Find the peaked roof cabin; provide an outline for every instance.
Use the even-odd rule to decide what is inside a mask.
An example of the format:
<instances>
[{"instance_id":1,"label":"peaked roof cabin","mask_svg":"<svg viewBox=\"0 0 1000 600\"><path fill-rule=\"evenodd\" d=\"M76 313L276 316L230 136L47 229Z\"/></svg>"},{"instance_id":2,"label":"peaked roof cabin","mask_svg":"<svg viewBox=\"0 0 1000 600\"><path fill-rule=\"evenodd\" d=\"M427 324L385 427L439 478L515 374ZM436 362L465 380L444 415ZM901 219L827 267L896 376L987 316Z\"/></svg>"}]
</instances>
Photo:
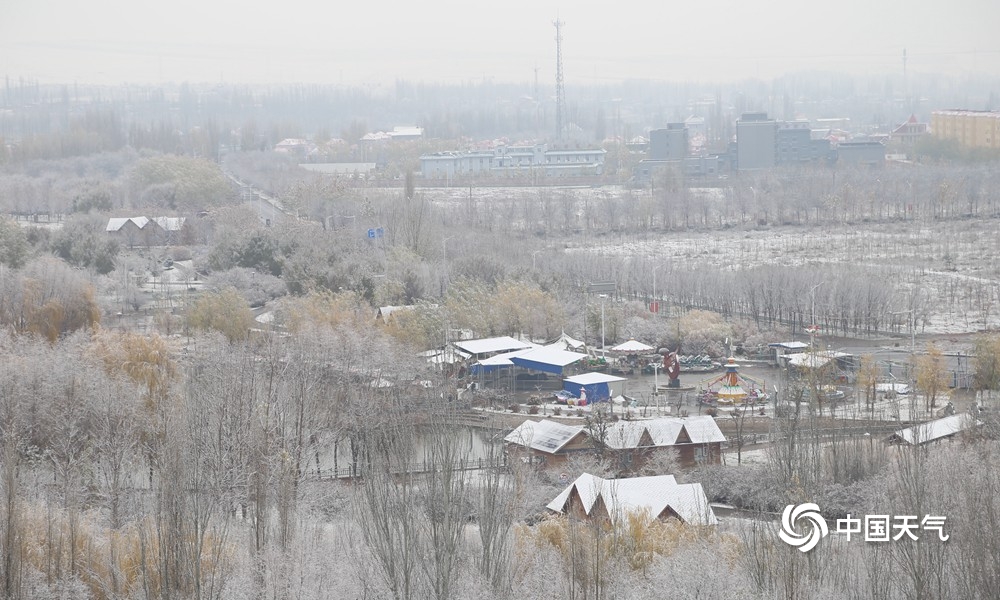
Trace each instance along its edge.
<instances>
[{"instance_id":1,"label":"peaked roof cabin","mask_svg":"<svg viewBox=\"0 0 1000 600\"><path fill-rule=\"evenodd\" d=\"M646 455L665 450L675 450L678 455L678 462L684 466L706 463L718 463L721 459L721 444L727 440L712 417L704 415L684 418L668 417L656 419L629 421L620 420L601 427L601 440L594 439L595 431L583 425L567 425L550 420L526 420L503 438L509 452L528 454L533 462L548 464L562 464L575 452L593 451L602 445L605 450L620 454L628 453Z\"/></svg>"},{"instance_id":2,"label":"peaked roof cabin","mask_svg":"<svg viewBox=\"0 0 1000 600\"><path fill-rule=\"evenodd\" d=\"M678 484L673 475L668 475L619 479L607 479L584 473L560 493L546 508L555 512L566 514L572 513L581 518L602 518L618 523L630 513L646 509L653 518L660 519L675 518L684 523L694 525L716 525L718 522L700 483Z\"/></svg>"}]
</instances>

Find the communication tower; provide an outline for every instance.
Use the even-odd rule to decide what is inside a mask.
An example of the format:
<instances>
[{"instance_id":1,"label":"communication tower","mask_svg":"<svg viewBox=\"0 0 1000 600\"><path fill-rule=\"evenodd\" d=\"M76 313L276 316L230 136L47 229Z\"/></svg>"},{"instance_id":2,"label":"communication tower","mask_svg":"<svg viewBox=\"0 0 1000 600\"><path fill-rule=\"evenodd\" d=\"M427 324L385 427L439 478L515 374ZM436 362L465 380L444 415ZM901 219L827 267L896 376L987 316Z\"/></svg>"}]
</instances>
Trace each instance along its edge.
<instances>
[{"instance_id":1,"label":"communication tower","mask_svg":"<svg viewBox=\"0 0 1000 600\"><path fill-rule=\"evenodd\" d=\"M557 18L553 23L556 30L556 102L556 139L562 139L565 97L564 86L563 64L561 50L562 37L561 32L562 21Z\"/></svg>"}]
</instances>

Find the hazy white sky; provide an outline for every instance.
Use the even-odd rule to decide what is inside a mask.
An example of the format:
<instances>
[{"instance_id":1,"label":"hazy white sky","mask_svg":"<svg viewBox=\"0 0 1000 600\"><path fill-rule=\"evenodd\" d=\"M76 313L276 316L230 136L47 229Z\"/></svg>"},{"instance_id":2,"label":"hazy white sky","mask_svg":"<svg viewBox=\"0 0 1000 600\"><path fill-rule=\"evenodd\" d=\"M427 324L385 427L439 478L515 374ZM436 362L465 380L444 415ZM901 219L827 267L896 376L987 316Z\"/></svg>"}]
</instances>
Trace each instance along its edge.
<instances>
[{"instance_id":1,"label":"hazy white sky","mask_svg":"<svg viewBox=\"0 0 1000 600\"><path fill-rule=\"evenodd\" d=\"M118 84L124 82L389 83L398 78L419 81L533 81L536 66L541 83L551 85L555 69L554 18L563 20L564 72L568 83L611 81L626 78L721 81L755 77L767 78L804 69L842 70L851 73L902 72L902 52L906 47L910 72L946 72L1000 76L1000 0L830 0L693 0L688 2L581 0L557 2L549 0L457 1L339 0L262 3L244 0L0 0L0 75L34 78L44 83L69 82Z\"/></svg>"}]
</instances>

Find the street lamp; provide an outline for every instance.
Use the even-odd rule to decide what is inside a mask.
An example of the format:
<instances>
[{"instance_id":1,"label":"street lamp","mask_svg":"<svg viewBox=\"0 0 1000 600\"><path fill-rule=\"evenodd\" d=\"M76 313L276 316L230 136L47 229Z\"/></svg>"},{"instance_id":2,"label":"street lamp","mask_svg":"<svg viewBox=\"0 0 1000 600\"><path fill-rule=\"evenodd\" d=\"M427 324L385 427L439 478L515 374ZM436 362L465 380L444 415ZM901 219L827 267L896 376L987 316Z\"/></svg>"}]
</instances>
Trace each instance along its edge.
<instances>
[{"instance_id":1,"label":"street lamp","mask_svg":"<svg viewBox=\"0 0 1000 600\"><path fill-rule=\"evenodd\" d=\"M912 308L904 311L892 312L888 314L894 315L909 314L910 316L911 347L911 358L915 353L915 309Z\"/></svg>"},{"instance_id":2,"label":"street lamp","mask_svg":"<svg viewBox=\"0 0 1000 600\"><path fill-rule=\"evenodd\" d=\"M815 318L815 293L817 289L825 283L825 281L821 281L821 282L813 286L812 287L810 292L811 302L811 326L815 327L816 323Z\"/></svg>"},{"instance_id":3,"label":"street lamp","mask_svg":"<svg viewBox=\"0 0 1000 600\"><path fill-rule=\"evenodd\" d=\"M535 257L541 252L543 252L541 250L537 250L532 252L532 270L535 270L536 266Z\"/></svg>"},{"instance_id":4,"label":"street lamp","mask_svg":"<svg viewBox=\"0 0 1000 600\"><path fill-rule=\"evenodd\" d=\"M446 290L448 278L448 271L447 254L446 247L447 241L454 238L454 236L450 236L442 239L442 250L444 274L443 277L444 280L442 288L442 296Z\"/></svg>"}]
</instances>

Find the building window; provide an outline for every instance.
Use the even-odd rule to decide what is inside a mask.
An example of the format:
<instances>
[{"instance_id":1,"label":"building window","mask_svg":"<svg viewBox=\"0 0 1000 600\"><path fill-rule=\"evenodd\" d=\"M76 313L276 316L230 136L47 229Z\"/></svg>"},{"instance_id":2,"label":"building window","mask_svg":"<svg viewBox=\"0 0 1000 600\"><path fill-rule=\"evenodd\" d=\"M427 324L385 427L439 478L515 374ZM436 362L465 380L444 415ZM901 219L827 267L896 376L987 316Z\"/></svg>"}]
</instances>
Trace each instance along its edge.
<instances>
[{"instance_id":1,"label":"building window","mask_svg":"<svg viewBox=\"0 0 1000 600\"><path fill-rule=\"evenodd\" d=\"M706 463L708 459L708 455L707 448L703 446L699 446L694 449L694 454L695 462L699 464Z\"/></svg>"}]
</instances>

